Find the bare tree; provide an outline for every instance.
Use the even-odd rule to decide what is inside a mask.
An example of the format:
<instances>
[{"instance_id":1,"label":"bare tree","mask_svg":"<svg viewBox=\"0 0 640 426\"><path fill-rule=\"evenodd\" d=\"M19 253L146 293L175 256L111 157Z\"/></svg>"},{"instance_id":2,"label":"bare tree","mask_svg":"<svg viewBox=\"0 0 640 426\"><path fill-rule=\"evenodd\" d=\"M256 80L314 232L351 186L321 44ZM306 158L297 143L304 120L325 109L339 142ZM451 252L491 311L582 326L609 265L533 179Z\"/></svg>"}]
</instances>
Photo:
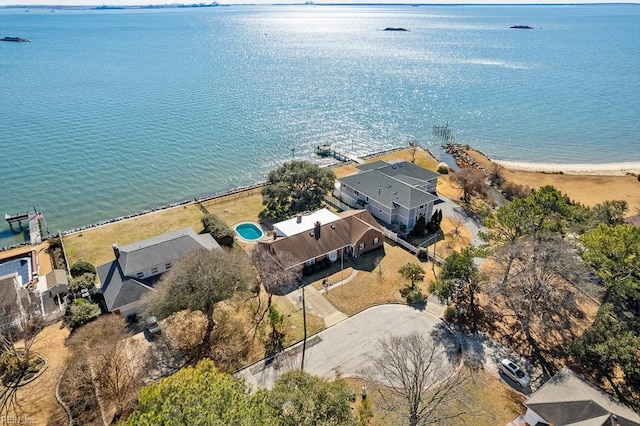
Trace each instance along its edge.
<instances>
[{"instance_id":1,"label":"bare tree","mask_svg":"<svg viewBox=\"0 0 640 426\"><path fill-rule=\"evenodd\" d=\"M20 385L36 358L30 349L36 341L37 336L43 328L43 323L39 317L23 321L15 327L7 328L0 332L0 363L1 367L0 376L3 380L0 384L0 415L5 416L9 415L10 411L18 405L17 393Z\"/></svg>"},{"instance_id":2,"label":"bare tree","mask_svg":"<svg viewBox=\"0 0 640 426\"><path fill-rule=\"evenodd\" d=\"M440 422L459 417L464 413L464 385L470 377L468 371L458 368L450 363L446 348L432 340L415 332L406 336L396 336L380 340L374 355L370 355L370 366L364 372L365 377L373 384L374 390L379 394L383 407L397 416L401 423L414 426Z\"/></svg>"},{"instance_id":3,"label":"bare tree","mask_svg":"<svg viewBox=\"0 0 640 426\"><path fill-rule=\"evenodd\" d=\"M71 356L67 364L71 371L72 376L80 383L90 383L97 386L101 400L114 405L116 418L132 407L136 399L138 391L142 385L137 374L141 361L140 353L128 339L132 334L126 330L126 321L116 314L102 316L98 320L80 327L73 335L70 340Z\"/></svg>"},{"instance_id":4,"label":"bare tree","mask_svg":"<svg viewBox=\"0 0 640 426\"><path fill-rule=\"evenodd\" d=\"M302 270L301 266L292 265L294 261L292 256L286 252L279 253L277 258L273 256L268 252L256 246L251 252L251 259L256 269L267 294L267 303L266 307L262 308L260 297L258 297L258 304L256 314L256 327L260 325L271 305L273 295L283 295L289 293L297 288L300 284L300 280L302 276Z\"/></svg>"},{"instance_id":5,"label":"bare tree","mask_svg":"<svg viewBox=\"0 0 640 426\"><path fill-rule=\"evenodd\" d=\"M515 331L522 333L541 363L545 366L538 341L565 336L572 328L572 322L582 314L576 301L576 292L586 280L586 270L583 262L577 255L573 246L557 234L540 233L517 240L508 247L509 254L500 265L509 271L505 281L498 280L487 290L490 296L501 298L512 313Z\"/></svg>"},{"instance_id":6,"label":"bare tree","mask_svg":"<svg viewBox=\"0 0 640 426\"><path fill-rule=\"evenodd\" d=\"M232 297L236 292L256 289L256 272L243 250L201 250L193 251L178 262L165 274L156 286L156 291L151 293L147 300L149 311L162 318L183 310L200 311L206 316L207 324L201 346L194 348L192 360L196 361L210 355L211 345L211 337L216 323L214 319L214 310L217 304Z\"/></svg>"},{"instance_id":7,"label":"bare tree","mask_svg":"<svg viewBox=\"0 0 640 426\"><path fill-rule=\"evenodd\" d=\"M458 185L463 192L462 198L465 204L469 206L473 195L482 197L486 196L487 186L485 182L485 175L481 170L470 167L465 167L451 176L451 179Z\"/></svg>"}]
</instances>

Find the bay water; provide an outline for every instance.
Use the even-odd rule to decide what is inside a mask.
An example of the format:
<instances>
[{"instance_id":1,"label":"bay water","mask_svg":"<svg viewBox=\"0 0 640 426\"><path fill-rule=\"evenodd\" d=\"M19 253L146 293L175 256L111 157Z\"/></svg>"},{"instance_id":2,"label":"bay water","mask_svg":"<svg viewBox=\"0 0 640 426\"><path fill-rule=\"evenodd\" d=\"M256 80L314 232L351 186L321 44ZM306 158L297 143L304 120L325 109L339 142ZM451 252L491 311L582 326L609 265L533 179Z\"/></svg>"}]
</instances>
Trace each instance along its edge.
<instances>
[{"instance_id":1,"label":"bay water","mask_svg":"<svg viewBox=\"0 0 640 426\"><path fill-rule=\"evenodd\" d=\"M0 42L0 214L42 209L52 232L67 229L264 180L266 173L288 159L314 159L313 146L328 143L361 156L415 141L430 149L444 142L431 129L448 123L457 142L471 144L495 159L560 163L640 161L640 5L508 6L228 6L182 9L73 10L37 8L0 9L0 35L31 39L31 43ZM4 221L0 225L0 246L17 241ZM533 30L510 29L514 25L532 25ZM387 27L405 27L408 31L382 31Z\"/></svg>"}]
</instances>

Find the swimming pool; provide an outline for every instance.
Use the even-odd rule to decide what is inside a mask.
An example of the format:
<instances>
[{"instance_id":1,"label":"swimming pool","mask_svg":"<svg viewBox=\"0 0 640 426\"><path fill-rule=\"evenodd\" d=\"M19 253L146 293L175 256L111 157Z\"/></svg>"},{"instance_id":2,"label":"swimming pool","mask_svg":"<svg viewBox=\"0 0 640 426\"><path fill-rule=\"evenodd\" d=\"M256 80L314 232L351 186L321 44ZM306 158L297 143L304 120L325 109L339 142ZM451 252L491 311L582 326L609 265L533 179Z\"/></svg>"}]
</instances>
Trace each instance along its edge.
<instances>
[{"instance_id":1,"label":"swimming pool","mask_svg":"<svg viewBox=\"0 0 640 426\"><path fill-rule=\"evenodd\" d=\"M11 258L6 260L0 261L0 276L8 275L17 272L18 276L18 281L21 287L30 282L31 278L31 261L30 257L18 257L16 258Z\"/></svg>"},{"instance_id":2,"label":"swimming pool","mask_svg":"<svg viewBox=\"0 0 640 426\"><path fill-rule=\"evenodd\" d=\"M264 234L258 225L252 222L242 222L244 223L237 224L234 228L235 232L239 235L241 239L251 242L256 241L262 238Z\"/></svg>"}]
</instances>

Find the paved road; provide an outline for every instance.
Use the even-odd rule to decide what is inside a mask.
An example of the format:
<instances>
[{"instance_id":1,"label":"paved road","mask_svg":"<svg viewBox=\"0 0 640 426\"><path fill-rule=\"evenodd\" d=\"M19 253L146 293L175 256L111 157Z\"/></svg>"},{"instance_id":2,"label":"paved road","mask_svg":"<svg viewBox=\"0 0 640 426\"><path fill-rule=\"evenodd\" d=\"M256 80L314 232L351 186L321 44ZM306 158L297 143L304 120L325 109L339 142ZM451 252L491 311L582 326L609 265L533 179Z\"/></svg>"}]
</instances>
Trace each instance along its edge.
<instances>
[{"instance_id":1,"label":"paved road","mask_svg":"<svg viewBox=\"0 0 640 426\"><path fill-rule=\"evenodd\" d=\"M305 361L305 371L315 375L332 378L337 368L346 376L357 376L368 363L367 355L374 350L379 339L383 337L406 335L416 331L429 335L436 330L440 330L441 320L427 311L422 311L403 305L383 305L370 308L345 320L319 333L307 342ZM301 344L297 344L280 356L281 361L276 361L266 365L263 360L236 373L236 377L242 377L254 387L270 388L281 373L300 367L301 355ZM442 362L448 362L445 358Z\"/></svg>"}]
</instances>

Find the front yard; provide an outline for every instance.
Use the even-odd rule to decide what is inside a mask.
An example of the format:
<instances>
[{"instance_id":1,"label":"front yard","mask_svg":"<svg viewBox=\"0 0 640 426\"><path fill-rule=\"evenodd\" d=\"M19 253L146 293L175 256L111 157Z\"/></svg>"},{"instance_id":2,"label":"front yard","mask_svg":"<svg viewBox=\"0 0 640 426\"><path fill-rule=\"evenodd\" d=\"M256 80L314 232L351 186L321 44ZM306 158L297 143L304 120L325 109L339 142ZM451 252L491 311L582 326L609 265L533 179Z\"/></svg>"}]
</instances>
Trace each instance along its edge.
<instances>
[{"instance_id":1,"label":"front yard","mask_svg":"<svg viewBox=\"0 0 640 426\"><path fill-rule=\"evenodd\" d=\"M523 412L522 404L524 397L512 390L492 374L483 370L478 370L473 378L465 384L465 390L464 394L468 395L470 403L451 409L464 413L458 418L449 419L446 425L463 425L486 426L505 425ZM396 420L383 407L381 395L373 391L374 387L361 378L345 378L346 382L357 396L353 411L357 412L362 400L361 391L362 385L367 385L368 391L367 396L373 415L368 424L370 426L385 426L391 424L396 424Z\"/></svg>"},{"instance_id":2,"label":"front yard","mask_svg":"<svg viewBox=\"0 0 640 426\"><path fill-rule=\"evenodd\" d=\"M409 262L420 263L426 273L424 281L418 285L424 295L427 296L429 282L434 279L432 268L433 264L429 262L419 262L416 257L399 246L385 242L383 248L366 254L357 259L356 263L348 262L343 271L339 269L339 262L336 262L329 276L320 276L322 272L309 278L313 280L314 286L319 289L323 288L322 282L326 278L329 283L336 283L350 276L352 271L356 270L357 274L353 280L336 288L329 286L325 296L337 309L348 315L352 315L368 307L385 303L406 303L399 290L410 283L397 272L401 266Z\"/></svg>"}]
</instances>

